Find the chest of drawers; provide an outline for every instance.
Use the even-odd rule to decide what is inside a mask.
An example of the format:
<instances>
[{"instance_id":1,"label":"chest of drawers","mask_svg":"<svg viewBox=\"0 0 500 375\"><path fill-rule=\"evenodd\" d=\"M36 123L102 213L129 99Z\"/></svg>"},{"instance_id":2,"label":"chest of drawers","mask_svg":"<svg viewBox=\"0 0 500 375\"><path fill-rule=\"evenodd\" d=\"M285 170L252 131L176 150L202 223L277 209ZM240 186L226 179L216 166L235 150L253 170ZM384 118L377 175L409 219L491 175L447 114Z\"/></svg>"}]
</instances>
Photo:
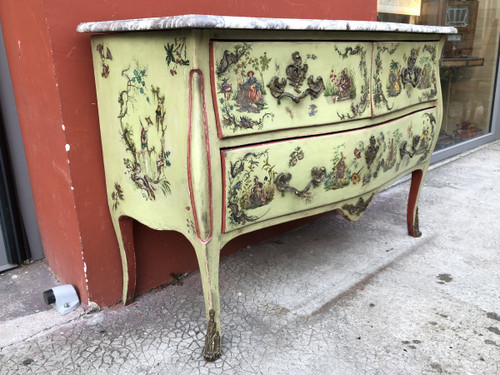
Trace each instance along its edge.
<instances>
[{"instance_id":1,"label":"chest of drawers","mask_svg":"<svg viewBox=\"0 0 500 375\"><path fill-rule=\"evenodd\" d=\"M438 65L445 34L457 32L451 28L341 21L268 19L206 16L178 16L164 18L80 24L79 31L105 34L92 36L92 48L109 206L119 244L123 266L123 303L133 300L135 285L135 260L131 224L134 219L154 229L178 231L188 238L196 252L201 274L206 308L207 330L204 355L208 361L220 356L221 325L218 280L220 248L236 236L268 226L336 209L349 220L358 220L377 193L406 174L412 174L407 217L409 235L418 236L417 198L440 129L442 110Z\"/></svg>"}]
</instances>

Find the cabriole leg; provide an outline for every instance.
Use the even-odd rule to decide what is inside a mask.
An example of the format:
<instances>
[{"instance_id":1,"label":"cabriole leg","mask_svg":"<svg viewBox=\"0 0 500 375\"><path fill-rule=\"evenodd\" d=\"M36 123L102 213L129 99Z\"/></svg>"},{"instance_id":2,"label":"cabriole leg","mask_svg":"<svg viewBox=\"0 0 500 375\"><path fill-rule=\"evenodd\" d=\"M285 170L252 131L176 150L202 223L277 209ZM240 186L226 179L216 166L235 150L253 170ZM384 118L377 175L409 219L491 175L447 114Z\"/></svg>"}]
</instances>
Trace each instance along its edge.
<instances>
[{"instance_id":1,"label":"cabriole leg","mask_svg":"<svg viewBox=\"0 0 500 375\"><path fill-rule=\"evenodd\" d=\"M408 232L410 236L416 237L420 237L422 234L419 229L418 212L418 204L417 204L419 195L422 185L423 178L426 172L427 168L424 170L416 170L412 172L412 177L410 189L409 196L407 211L407 218Z\"/></svg>"},{"instance_id":2,"label":"cabriole leg","mask_svg":"<svg viewBox=\"0 0 500 375\"><path fill-rule=\"evenodd\" d=\"M122 215L121 217L112 219L118 241L122 263L123 282L122 297L122 302L126 305L132 302L135 296L136 278L136 262L133 235L133 219Z\"/></svg>"},{"instance_id":3,"label":"cabriole leg","mask_svg":"<svg viewBox=\"0 0 500 375\"><path fill-rule=\"evenodd\" d=\"M201 276L205 305L207 324L207 330L203 352L204 358L208 361L214 361L221 356L221 340L222 342L220 323L220 301L218 284L219 276L219 259L220 247L215 243L210 242L206 244L199 244L195 246L196 253L198 260Z\"/></svg>"}]
</instances>

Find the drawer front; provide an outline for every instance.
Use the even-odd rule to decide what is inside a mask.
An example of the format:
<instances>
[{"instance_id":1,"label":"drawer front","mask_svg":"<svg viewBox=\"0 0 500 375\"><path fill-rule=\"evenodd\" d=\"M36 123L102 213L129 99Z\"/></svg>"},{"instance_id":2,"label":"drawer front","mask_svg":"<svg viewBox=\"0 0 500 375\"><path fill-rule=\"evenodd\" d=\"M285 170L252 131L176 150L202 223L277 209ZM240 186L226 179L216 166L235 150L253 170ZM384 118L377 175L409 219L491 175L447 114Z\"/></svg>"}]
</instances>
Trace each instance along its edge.
<instances>
[{"instance_id":1,"label":"drawer front","mask_svg":"<svg viewBox=\"0 0 500 375\"><path fill-rule=\"evenodd\" d=\"M388 182L397 175L429 159L438 129L436 122L436 109L422 111L381 125L354 131L265 144L257 146L234 148L221 151L223 165L225 210L223 214L223 231L227 232L254 223L356 197L367 193ZM362 214L362 210L356 213L344 212L353 219Z\"/></svg>"},{"instance_id":2,"label":"drawer front","mask_svg":"<svg viewBox=\"0 0 500 375\"><path fill-rule=\"evenodd\" d=\"M373 68L372 87L373 112L375 116L414 105L418 103L436 100L439 94L439 69L438 62L441 51L439 49L439 42L393 42L375 43Z\"/></svg>"},{"instance_id":3,"label":"drawer front","mask_svg":"<svg viewBox=\"0 0 500 375\"><path fill-rule=\"evenodd\" d=\"M214 41L211 45L211 67L212 89L216 113L219 138L298 127L326 124L350 119L370 117L370 68L372 49L372 43L362 42L241 42L230 42Z\"/></svg>"}]
</instances>

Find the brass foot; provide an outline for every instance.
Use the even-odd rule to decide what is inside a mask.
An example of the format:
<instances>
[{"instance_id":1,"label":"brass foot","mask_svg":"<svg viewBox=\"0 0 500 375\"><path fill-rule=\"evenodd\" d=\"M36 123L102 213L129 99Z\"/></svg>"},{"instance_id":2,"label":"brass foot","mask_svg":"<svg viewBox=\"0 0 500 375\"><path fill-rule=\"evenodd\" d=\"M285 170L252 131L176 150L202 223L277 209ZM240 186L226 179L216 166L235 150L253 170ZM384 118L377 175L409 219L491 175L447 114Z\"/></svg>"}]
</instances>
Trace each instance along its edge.
<instances>
[{"instance_id":1,"label":"brass foot","mask_svg":"<svg viewBox=\"0 0 500 375\"><path fill-rule=\"evenodd\" d=\"M209 320L207 329L207 333L205 339L205 346L203 351L203 355L206 361L214 361L221 356L221 340L220 335L217 329L215 319L215 312L212 308L209 312Z\"/></svg>"},{"instance_id":2,"label":"brass foot","mask_svg":"<svg viewBox=\"0 0 500 375\"><path fill-rule=\"evenodd\" d=\"M421 237L422 235L422 234L419 229L419 228L418 209L417 207L415 214L415 216L413 226L413 234L410 234L414 237Z\"/></svg>"}]
</instances>

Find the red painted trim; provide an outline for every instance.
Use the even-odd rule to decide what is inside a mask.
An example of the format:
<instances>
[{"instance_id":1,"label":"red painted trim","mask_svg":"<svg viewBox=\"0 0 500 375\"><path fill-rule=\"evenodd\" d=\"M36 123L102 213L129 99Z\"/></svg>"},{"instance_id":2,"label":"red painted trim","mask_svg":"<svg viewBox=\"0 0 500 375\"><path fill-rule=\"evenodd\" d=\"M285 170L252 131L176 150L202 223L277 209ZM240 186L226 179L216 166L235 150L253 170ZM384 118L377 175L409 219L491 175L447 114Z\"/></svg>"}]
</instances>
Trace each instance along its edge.
<instances>
[{"instance_id":1,"label":"red painted trim","mask_svg":"<svg viewBox=\"0 0 500 375\"><path fill-rule=\"evenodd\" d=\"M407 223L408 231L409 235L415 237L414 224L416 204L417 204L417 200L422 180L423 175L423 171L421 169L412 171L412 176L410 189L409 194L407 210Z\"/></svg>"},{"instance_id":2,"label":"red painted trim","mask_svg":"<svg viewBox=\"0 0 500 375\"><path fill-rule=\"evenodd\" d=\"M346 220L350 222L352 222L352 221L345 213L341 208L338 208L333 211L340 215Z\"/></svg>"},{"instance_id":3,"label":"red painted trim","mask_svg":"<svg viewBox=\"0 0 500 375\"><path fill-rule=\"evenodd\" d=\"M222 176L222 193L223 191L222 200L222 233L226 233L226 216L227 212L226 201L226 168L225 151L221 151L220 154L221 154Z\"/></svg>"},{"instance_id":4,"label":"red painted trim","mask_svg":"<svg viewBox=\"0 0 500 375\"><path fill-rule=\"evenodd\" d=\"M191 169L191 140L192 118L192 72L190 72L189 85L189 96L188 121L187 144L187 169L188 187L190 199L193 215L193 219L197 236L199 237L199 226L197 218L197 212L193 193L193 189Z\"/></svg>"},{"instance_id":5,"label":"red painted trim","mask_svg":"<svg viewBox=\"0 0 500 375\"><path fill-rule=\"evenodd\" d=\"M373 94L373 72L374 58L374 54L376 43L374 42L372 42L372 52L370 68L370 100L371 114L371 118L374 118L374 113Z\"/></svg>"},{"instance_id":6,"label":"red painted trim","mask_svg":"<svg viewBox=\"0 0 500 375\"><path fill-rule=\"evenodd\" d=\"M254 148L262 146L273 145L293 141L313 138L317 138L330 137L334 135L347 134L345 133L357 132L365 130L383 126L390 123L404 119L411 116L431 110L436 109L435 105L423 109L412 112L400 117L391 119L387 121L378 123L373 125L357 128L336 132L327 133L327 134L314 135L299 137L283 139L276 141L262 142L264 143L246 145L226 148L221 153L225 151L248 149Z\"/></svg>"},{"instance_id":7,"label":"red painted trim","mask_svg":"<svg viewBox=\"0 0 500 375\"><path fill-rule=\"evenodd\" d=\"M190 71L189 84L189 110L187 144L188 187L197 237L202 243L206 243L211 240L213 233L213 218L212 179L210 153L210 146L208 128L207 111L205 97L205 88L204 77L202 71L198 69L194 69ZM192 98L193 95L192 82L194 74L199 74L201 81L201 89L203 112L203 123L204 131L205 149L207 161L208 182L209 204L209 210L210 228L208 237L205 239L201 236L197 214L196 203L194 198L191 168L191 143L192 121L192 111L193 107Z\"/></svg>"}]
</instances>

